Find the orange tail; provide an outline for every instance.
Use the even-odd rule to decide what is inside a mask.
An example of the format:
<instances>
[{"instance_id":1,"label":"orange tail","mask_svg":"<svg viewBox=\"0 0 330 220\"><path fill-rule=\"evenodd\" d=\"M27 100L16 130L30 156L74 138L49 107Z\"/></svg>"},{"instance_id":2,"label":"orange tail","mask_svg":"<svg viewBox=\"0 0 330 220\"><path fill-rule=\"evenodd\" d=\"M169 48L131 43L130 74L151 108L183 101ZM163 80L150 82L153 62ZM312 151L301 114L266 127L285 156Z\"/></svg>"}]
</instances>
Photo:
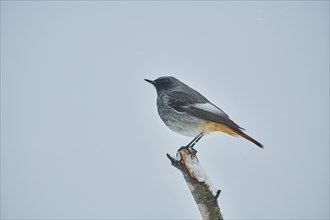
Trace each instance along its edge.
<instances>
[{"instance_id":1,"label":"orange tail","mask_svg":"<svg viewBox=\"0 0 330 220\"><path fill-rule=\"evenodd\" d=\"M207 131L211 131L209 132L215 131L219 131L232 135L237 135L242 137L250 141L258 146L258 147L263 148L263 145L251 137L241 131L237 129L230 128L229 126L222 124L214 122L210 122L210 121L206 123L203 128Z\"/></svg>"},{"instance_id":2,"label":"orange tail","mask_svg":"<svg viewBox=\"0 0 330 220\"><path fill-rule=\"evenodd\" d=\"M235 129L235 133L240 136L250 141L258 146L258 147L263 148L263 145L251 137L244 133L240 131L236 131Z\"/></svg>"}]
</instances>

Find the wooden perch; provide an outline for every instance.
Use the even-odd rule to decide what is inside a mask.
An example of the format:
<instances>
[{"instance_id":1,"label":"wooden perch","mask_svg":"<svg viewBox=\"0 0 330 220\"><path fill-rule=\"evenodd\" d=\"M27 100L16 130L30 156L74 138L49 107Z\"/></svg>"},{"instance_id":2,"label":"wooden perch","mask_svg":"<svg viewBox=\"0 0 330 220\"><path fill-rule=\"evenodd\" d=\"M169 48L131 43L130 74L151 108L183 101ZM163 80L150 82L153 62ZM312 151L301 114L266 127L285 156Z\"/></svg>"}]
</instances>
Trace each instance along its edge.
<instances>
[{"instance_id":1,"label":"wooden perch","mask_svg":"<svg viewBox=\"0 0 330 220\"><path fill-rule=\"evenodd\" d=\"M197 151L191 147L181 147L177 153L176 158L174 158L168 154L167 155L171 162L173 166L181 171L188 186L193 196L201 214L203 220L223 220L217 200L219 196L221 191L214 188L211 184L203 168L200 164L196 155Z\"/></svg>"}]
</instances>

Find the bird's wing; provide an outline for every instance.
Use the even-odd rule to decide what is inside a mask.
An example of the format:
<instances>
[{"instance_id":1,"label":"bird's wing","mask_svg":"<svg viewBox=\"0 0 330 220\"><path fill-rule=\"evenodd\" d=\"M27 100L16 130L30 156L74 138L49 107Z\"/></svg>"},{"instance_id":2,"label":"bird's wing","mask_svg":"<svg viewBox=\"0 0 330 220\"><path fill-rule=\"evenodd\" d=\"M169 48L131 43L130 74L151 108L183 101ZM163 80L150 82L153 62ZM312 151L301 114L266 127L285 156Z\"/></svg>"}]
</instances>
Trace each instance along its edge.
<instances>
[{"instance_id":1,"label":"bird's wing","mask_svg":"<svg viewBox=\"0 0 330 220\"><path fill-rule=\"evenodd\" d=\"M177 111L184 112L199 118L206 120L223 124L228 126L233 129L240 131L242 128L232 121L226 113L222 110L207 100L206 98L199 94L202 97L195 98L197 97L186 93L180 92L173 92L170 97L169 105Z\"/></svg>"}]
</instances>

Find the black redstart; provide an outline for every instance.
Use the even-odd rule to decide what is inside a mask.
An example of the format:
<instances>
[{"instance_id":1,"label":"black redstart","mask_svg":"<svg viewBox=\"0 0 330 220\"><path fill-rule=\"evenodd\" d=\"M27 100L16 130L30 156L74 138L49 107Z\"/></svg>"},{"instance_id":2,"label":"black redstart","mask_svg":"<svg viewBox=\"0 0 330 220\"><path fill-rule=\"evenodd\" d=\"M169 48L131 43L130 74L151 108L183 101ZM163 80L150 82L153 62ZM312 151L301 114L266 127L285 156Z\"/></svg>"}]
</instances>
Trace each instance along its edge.
<instances>
[{"instance_id":1,"label":"black redstart","mask_svg":"<svg viewBox=\"0 0 330 220\"><path fill-rule=\"evenodd\" d=\"M240 136L252 142L263 149L263 145L243 132L244 129L239 126L229 118L229 116L222 110L213 104L205 97L195 90L173 77L164 76L166 77L161 77L153 81L146 79L144 80L154 85L157 91L157 104L159 116L170 129L180 134L187 136L195 137L187 146L193 147L204 135L213 132L220 131L235 136Z\"/></svg>"}]
</instances>

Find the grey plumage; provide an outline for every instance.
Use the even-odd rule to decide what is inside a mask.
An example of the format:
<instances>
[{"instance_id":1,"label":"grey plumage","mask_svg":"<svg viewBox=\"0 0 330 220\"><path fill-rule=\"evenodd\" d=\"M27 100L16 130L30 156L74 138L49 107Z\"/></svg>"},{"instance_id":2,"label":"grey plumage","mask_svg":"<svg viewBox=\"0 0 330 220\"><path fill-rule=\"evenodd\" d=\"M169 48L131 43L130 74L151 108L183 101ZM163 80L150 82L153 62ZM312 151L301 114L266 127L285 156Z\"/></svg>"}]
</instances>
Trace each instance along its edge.
<instances>
[{"instance_id":1,"label":"grey plumage","mask_svg":"<svg viewBox=\"0 0 330 220\"><path fill-rule=\"evenodd\" d=\"M215 122L227 126L239 135L255 143L260 147L263 147L260 143L243 133L243 129L230 119L228 115L221 109L213 104L206 98L198 92L182 82L175 78L170 76L164 76L166 77L161 77L153 81L145 79L146 81L154 85L157 92L157 106L159 115L165 124L172 130L183 135L196 137L198 135L202 133L208 133L204 126L206 122Z\"/></svg>"}]
</instances>

